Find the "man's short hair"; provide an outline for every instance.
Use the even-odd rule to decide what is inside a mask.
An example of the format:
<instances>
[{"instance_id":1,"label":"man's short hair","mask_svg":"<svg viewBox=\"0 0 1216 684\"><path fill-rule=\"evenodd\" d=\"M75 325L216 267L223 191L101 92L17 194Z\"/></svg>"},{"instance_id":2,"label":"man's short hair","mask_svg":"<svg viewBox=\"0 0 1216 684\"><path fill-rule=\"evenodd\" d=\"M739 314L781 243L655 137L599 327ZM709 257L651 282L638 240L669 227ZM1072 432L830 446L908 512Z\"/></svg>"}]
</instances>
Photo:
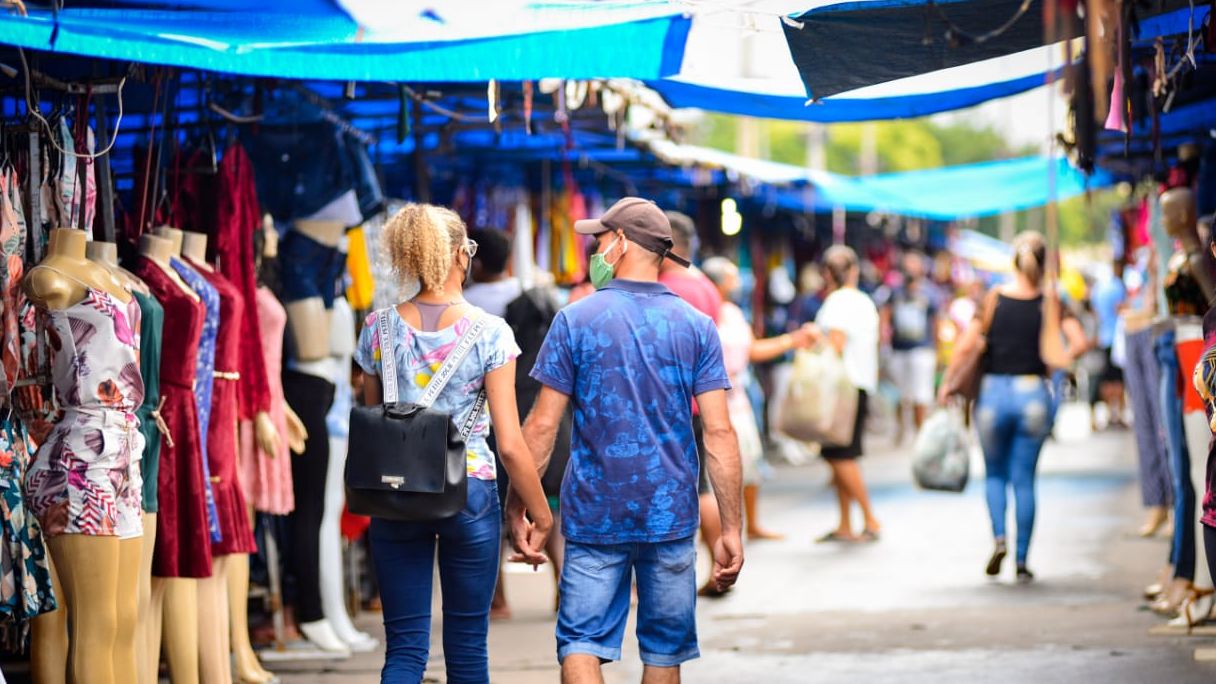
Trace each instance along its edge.
<instances>
[{"instance_id":1,"label":"man's short hair","mask_svg":"<svg viewBox=\"0 0 1216 684\"><path fill-rule=\"evenodd\" d=\"M680 212L672 211L667 211L666 214L671 225L673 243L676 249L685 255L692 256L692 249L697 237L695 224L689 216Z\"/></svg>"},{"instance_id":2,"label":"man's short hair","mask_svg":"<svg viewBox=\"0 0 1216 684\"><path fill-rule=\"evenodd\" d=\"M474 260L480 262L484 271L489 274L494 275L506 272L511 253L511 241L507 234L501 230L481 228L476 228L469 231L469 237L478 243L478 248Z\"/></svg>"}]
</instances>

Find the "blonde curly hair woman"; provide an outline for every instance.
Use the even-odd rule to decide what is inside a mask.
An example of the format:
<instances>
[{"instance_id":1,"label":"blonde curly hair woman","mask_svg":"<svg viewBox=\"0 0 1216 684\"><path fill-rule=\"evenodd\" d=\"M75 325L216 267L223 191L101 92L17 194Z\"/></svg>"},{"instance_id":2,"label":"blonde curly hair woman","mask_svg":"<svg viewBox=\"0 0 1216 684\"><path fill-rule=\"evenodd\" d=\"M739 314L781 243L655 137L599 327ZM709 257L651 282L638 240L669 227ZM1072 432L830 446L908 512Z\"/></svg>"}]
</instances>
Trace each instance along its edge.
<instances>
[{"instance_id":1,"label":"blonde curly hair woman","mask_svg":"<svg viewBox=\"0 0 1216 684\"><path fill-rule=\"evenodd\" d=\"M488 682L487 636L492 595L495 587L502 521L496 487L495 459L486 442L492 419L501 458L532 521L524 539L517 539L518 559L535 564L545 562L541 550L553 521L531 454L521 432L515 397L515 359L520 353L508 324L463 301L463 286L478 244L468 239L464 223L452 210L425 204L407 204L384 227L383 245L400 280L417 280L421 288L414 298L368 316L354 357L367 375L361 399L366 406L382 403L382 355L393 353L400 401L416 402L461 337L482 317L484 326L472 349L431 406L450 415L459 426L477 409L477 396L485 388L491 420L479 415L466 442L469 487L466 509L455 516L434 522L404 522L373 518L369 534L380 586L388 650L381 681L417 683L422 679L429 656L433 566L437 544L443 602L443 642L448 682ZM390 316L391 348L381 349L377 333L380 316Z\"/></svg>"}]
</instances>

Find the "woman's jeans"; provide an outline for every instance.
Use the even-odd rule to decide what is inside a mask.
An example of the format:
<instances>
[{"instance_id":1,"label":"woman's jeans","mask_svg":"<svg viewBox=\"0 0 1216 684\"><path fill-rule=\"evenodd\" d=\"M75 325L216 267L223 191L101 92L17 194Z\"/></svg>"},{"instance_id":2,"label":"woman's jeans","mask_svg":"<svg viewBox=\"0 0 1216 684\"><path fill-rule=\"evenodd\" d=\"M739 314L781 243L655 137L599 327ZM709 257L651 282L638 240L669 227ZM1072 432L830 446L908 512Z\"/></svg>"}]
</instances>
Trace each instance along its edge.
<instances>
[{"instance_id":1,"label":"woman's jeans","mask_svg":"<svg viewBox=\"0 0 1216 684\"><path fill-rule=\"evenodd\" d=\"M1155 342L1155 350L1160 369L1160 403L1167 450L1170 457L1175 526L1171 549L1170 560L1175 569L1174 577L1193 581L1195 573L1196 554L1195 531L1191 523L1195 514L1195 493L1190 478L1190 457L1186 443L1183 422L1183 403L1179 395L1179 376L1180 370L1175 341L1176 337L1174 331L1168 330L1159 335Z\"/></svg>"},{"instance_id":2,"label":"woman's jeans","mask_svg":"<svg viewBox=\"0 0 1216 684\"><path fill-rule=\"evenodd\" d=\"M1012 485L1016 507L1017 538L1016 557L1019 566L1026 563L1035 517L1035 479L1038 460L1043 445L1052 428L1053 402L1046 378L1035 376L986 375L975 410L975 419L985 459L986 471L986 495L994 536L1000 540L1006 537L1007 490Z\"/></svg>"},{"instance_id":3,"label":"woman's jeans","mask_svg":"<svg viewBox=\"0 0 1216 684\"><path fill-rule=\"evenodd\" d=\"M1162 426L1160 399L1160 368L1154 353L1152 330L1145 330L1126 335L1125 383L1130 397L1134 414L1134 428L1139 455L1139 470L1143 505L1171 507L1173 484Z\"/></svg>"},{"instance_id":4,"label":"woman's jeans","mask_svg":"<svg viewBox=\"0 0 1216 684\"><path fill-rule=\"evenodd\" d=\"M495 482L468 478L468 502L465 510L453 517L436 522L400 522L373 518L369 534L372 554L380 587L387 647L382 684L417 684L421 682L429 659L433 572L436 542L443 602L443 648L448 682L456 684L489 682L487 641L490 607L496 583L500 544L501 516Z\"/></svg>"}]
</instances>

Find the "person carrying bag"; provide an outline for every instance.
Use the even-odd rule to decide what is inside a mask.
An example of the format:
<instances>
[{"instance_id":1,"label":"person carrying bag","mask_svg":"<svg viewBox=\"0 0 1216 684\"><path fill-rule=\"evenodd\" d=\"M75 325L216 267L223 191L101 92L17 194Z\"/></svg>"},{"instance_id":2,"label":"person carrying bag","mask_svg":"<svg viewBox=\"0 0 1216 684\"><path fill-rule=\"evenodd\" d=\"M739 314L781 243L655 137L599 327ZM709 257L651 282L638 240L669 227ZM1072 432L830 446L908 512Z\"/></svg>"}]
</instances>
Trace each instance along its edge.
<instances>
[{"instance_id":1,"label":"person carrying bag","mask_svg":"<svg viewBox=\"0 0 1216 684\"><path fill-rule=\"evenodd\" d=\"M553 520L541 486L536 462L522 435L515 395L515 360L520 351L508 324L463 301L463 285L478 244L468 238L463 221L451 210L425 204L408 204L389 219L383 231L384 247L400 280L417 280L422 288L416 297L395 307L373 312L366 320L354 357L364 373L360 407L352 410L351 443L346 476L351 510L372 515L369 533L372 558L379 578L387 647L381 682L417 684L425 674L430 648L432 584L437 555L443 598L443 649L448 681L482 683L489 681L487 638L490 608L497 572L503 520L497 492L495 458L486 441L491 426L484 409L488 404L501 460L527 513L511 523L517 560L537 565L546 561L542 551Z\"/></svg>"}]
</instances>

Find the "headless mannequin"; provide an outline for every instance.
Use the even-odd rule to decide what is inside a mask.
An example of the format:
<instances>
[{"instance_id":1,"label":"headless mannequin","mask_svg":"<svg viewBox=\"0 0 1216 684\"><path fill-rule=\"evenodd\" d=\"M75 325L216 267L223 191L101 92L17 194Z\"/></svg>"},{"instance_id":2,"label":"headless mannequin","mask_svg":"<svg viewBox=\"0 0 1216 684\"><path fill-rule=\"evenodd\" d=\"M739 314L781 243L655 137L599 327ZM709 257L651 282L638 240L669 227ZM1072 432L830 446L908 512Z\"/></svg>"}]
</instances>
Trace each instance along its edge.
<instances>
[{"instance_id":1,"label":"headless mannequin","mask_svg":"<svg viewBox=\"0 0 1216 684\"><path fill-rule=\"evenodd\" d=\"M135 627L137 611L139 567L143 538L121 539L116 537L75 534L62 534L47 540L55 572L55 580L62 602L60 612L66 611L67 630L60 631L63 621L39 623L37 642L47 643L52 654L68 657L59 664L35 658L35 678L40 682L74 681L106 683L135 681L136 675ZM131 295L106 269L86 259L86 235L75 229L52 230L46 258L31 270L24 283L27 296L38 307L51 310L63 310L83 300L90 287L110 293L123 302L129 302Z\"/></svg>"},{"instance_id":2,"label":"headless mannequin","mask_svg":"<svg viewBox=\"0 0 1216 684\"><path fill-rule=\"evenodd\" d=\"M330 329L328 312L321 297L318 296L292 302L285 305L288 316L288 326L294 342L298 360L305 362L316 361L328 358L330 353L327 335L315 333ZM292 229L322 245L332 248L337 248L345 232L345 227L341 222L300 220L294 223Z\"/></svg>"},{"instance_id":3,"label":"headless mannequin","mask_svg":"<svg viewBox=\"0 0 1216 684\"><path fill-rule=\"evenodd\" d=\"M156 682L162 643L174 684L196 684L199 680L199 627L198 580L189 578L152 577L148 616L144 624L147 641L145 656L147 660L141 663L140 681ZM177 234L176 244L170 238L157 235L145 235L141 237L140 252L170 277L173 282L197 302L198 296L176 274L169 260L180 253L181 231L164 228L165 235Z\"/></svg>"},{"instance_id":4,"label":"headless mannequin","mask_svg":"<svg viewBox=\"0 0 1216 684\"><path fill-rule=\"evenodd\" d=\"M229 605L227 569L232 555L214 555L212 561L212 573L209 577L198 580L199 662L201 681L209 683L228 684L232 681L229 659L230 644L229 629ZM215 269L206 261L207 236L201 233L181 231L181 254L189 264L197 270L211 272Z\"/></svg>"},{"instance_id":5,"label":"headless mannequin","mask_svg":"<svg viewBox=\"0 0 1216 684\"><path fill-rule=\"evenodd\" d=\"M355 317L344 297L334 302L329 343L336 362L335 375L332 380L337 388L336 397L345 391L349 401L335 403L331 410L330 446L325 495L325 507L320 529L320 585L323 610L336 635L355 652L370 652L379 645L370 635L356 630L347 611L344 598L344 575L340 521L345 499L343 475L347 452L348 431L334 431L332 417L335 411L349 412L351 358L355 348ZM345 420L345 414L339 418Z\"/></svg>"},{"instance_id":6,"label":"headless mannequin","mask_svg":"<svg viewBox=\"0 0 1216 684\"><path fill-rule=\"evenodd\" d=\"M317 376L332 384L334 374L329 335L316 332L331 330L331 312L325 309L324 303L320 295L286 304L288 331L292 338L296 352L297 362L292 369L297 372ZM346 641L340 638L328 619L321 619L299 624L300 631L307 640L325 652L350 655L350 648ZM345 227L341 222L301 220L294 223L292 229L318 243L334 249L338 247L345 233ZM314 533L320 535L319 527Z\"/></svg>"}]
</instances>

